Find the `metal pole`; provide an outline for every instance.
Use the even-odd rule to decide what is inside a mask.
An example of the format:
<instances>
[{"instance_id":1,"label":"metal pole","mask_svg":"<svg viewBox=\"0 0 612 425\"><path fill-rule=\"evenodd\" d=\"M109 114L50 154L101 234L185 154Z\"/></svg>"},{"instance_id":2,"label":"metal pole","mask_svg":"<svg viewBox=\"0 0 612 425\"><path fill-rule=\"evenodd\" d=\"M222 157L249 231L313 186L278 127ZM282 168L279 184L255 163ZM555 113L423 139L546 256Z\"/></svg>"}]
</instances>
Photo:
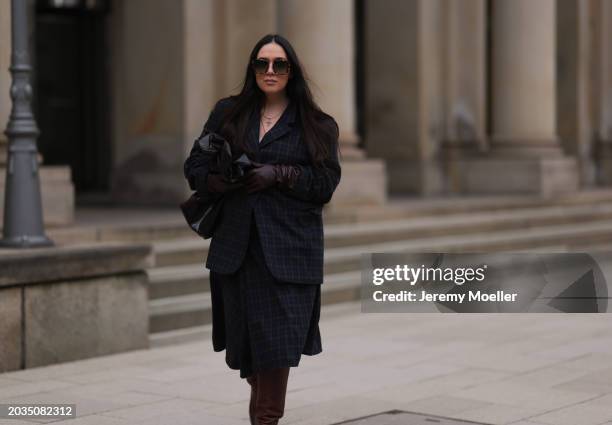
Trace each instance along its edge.
<instances>
[{"instance_id":1,"label":"metal pole","mask_svg":"<svg viewBox=\"0 0 612 425\"><path fill-rule=\"evenodd\" d=\"M36 139L39 133L31 108L32 88L30 81L31 69L28 48L28 31L27 0L11 0L11 33L12 49L10 70L12 78L10 93L12 104L11 112L5 133L9 139L5 191L3 238L0 242L0 247L17 247L22 248L53 245L52 241L45 235L44 230L38 169Z\"/></svg>"}]
</instances>

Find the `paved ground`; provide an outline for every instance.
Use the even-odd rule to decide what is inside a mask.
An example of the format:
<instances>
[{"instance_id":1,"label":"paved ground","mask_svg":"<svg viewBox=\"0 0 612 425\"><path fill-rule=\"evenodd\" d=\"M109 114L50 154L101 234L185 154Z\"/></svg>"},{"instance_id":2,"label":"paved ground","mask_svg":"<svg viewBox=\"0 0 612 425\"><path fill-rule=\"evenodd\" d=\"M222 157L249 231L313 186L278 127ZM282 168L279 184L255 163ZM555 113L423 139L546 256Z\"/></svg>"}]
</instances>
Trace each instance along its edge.
<instances>
[{"instance_id":1,"label":"paved ground","mask_svg":"<svg viewBox=\"0 0 612 425\"><path fill-rule=\"evenodd\" d=\"M281 424L326 425L396 409L492 424L536 425L540 424L571 425L612 424L612 315L514 314L487 315L425 314L361 314L359 302L323 307L321 323L324 352L314 357L303 356L300 367L291 369L285 414ZM152 424L176 425L199 424L221 425L248 424L247 406L249 394L248 384L224 364L224 353L214 353L209 339L201 342L129 353L0 375L0 403L21 402L76 403L78 419L62 422L72 425L98 424L121 425ZM379 418L371 418L358 424L432 424L432 421L386 422ZM0 419L1 424L27 423Z\"/></svg>"}]
</instances>

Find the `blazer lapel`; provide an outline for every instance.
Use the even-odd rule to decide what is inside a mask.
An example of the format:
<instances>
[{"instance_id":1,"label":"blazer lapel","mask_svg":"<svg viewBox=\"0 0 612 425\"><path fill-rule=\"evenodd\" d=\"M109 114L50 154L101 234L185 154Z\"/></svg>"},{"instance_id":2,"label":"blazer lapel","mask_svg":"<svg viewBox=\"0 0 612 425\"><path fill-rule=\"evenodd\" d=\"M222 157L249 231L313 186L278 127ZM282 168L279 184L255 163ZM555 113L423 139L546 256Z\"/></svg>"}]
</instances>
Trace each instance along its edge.
<instances>
[{"instance_id":1,"label":"blazer lapel","mask_svg":"<svg viewBox=\"0 0 612 425\"><path fill-rule=\"evenodd\" d=\"M258 143L260 149L273 142L274 141L279 139L291 131L293 125L295 121L295 116L296 114L295 107L291 101L281 116L278 121L264 136L261 142ZM257 131L256 142L258 141L259 131ZM256 114L259 116L259 113Z\"/></svg>"}]
</instances>

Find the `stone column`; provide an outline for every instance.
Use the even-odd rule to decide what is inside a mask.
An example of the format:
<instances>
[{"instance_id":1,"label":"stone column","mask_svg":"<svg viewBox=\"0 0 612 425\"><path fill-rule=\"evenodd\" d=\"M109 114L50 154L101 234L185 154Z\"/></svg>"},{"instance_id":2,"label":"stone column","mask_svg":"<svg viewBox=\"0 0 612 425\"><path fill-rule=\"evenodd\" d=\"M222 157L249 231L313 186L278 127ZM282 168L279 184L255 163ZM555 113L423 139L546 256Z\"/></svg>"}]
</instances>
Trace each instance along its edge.
<instances>
[{"instance_id":1,"label":"stone column","mask_svg":"<svg viewBox=\"0 0 612 425\"><path fill-rule=\"evenodd\" d=\"M569 154L574 155L578 161L582 185L592 185L595 180L595 164L593 156L593 145L594 123L592 117L592 96L600 96L591 91L592 72L595 67L593 61L595 52L592 45L593 18L597 16L593 7L595 3L590 1L558 0L557 5L557 56L558 60L557 91L558 95L557 106L557 116L558 130L564 150Z\"/></svg>"},{"instance_id":2,"label":"stone column","mask_svg":"<svg viewBox=\"0 0 612 425\"><path fill-rule=\"evenodd\" d=\"M556 131L555 107L556 103L555 40L555 0L540 0L536 2L528 0L514 0L510 2L497 0L493 4L493 68L492 72L493 88L493 121L492 148L501 151L508 151L512 153L522 150L529 154L533 152L559 155L561 151Z\"/></svg>"},{"instance_id":3,"label":"stone column","mask_svg":"<svg viewBox=\"0 0 612 425\"><path fill-rule=\"evenodd\" d=\"M114 4L112 29L113 49L116 53L114 72L114 148L113 197L121 202L133 204L174 204L184 200L190 191L182 174L182 164L217 100L239 91L252 47L265 33L274 32L276 27L275 0L252 2L245 0L183 0L172 2L151 2L147 0L131 0L127 2L118 1Z\"/></svg>"},{"instance_id":4,"label":"stone column","mask_svg":"<svg viewBox=\"0 0 612 425\"><path fill-rule=\"evenodd\" d=\"M153 203L176 202L183 198L184 177L178 172L183 158L183 119L185 115L184 106L184 76L186 72L184 60L184 40L183 1L171 2L150 2L146 0L114 1L109 34L112 38L113 90L113 162L111 192L115 200L124 203Z\"/></svg>"},{"instance_id":5,"label":"stone column","mask_svg":"<svg viewBox=\"0 0 612 425\"><path fill-rule=\"evenodd\" d=\"M470 165L470 172L463 183L466 192L493 193L505 192L536 193L547 196L557 192L576 190L578 186L577 164L575 159L564 156L557 134L556 111L556 42L555 38L556 10L556 0L495 0L493 4L492 95L492 131L490 152L482 159L474 158Z\"/></svg>"},{"instance_id":6,"label":"stone column","mask_svg":"<svg viewBox=\"0 0 612 425\"><path fill-rule=\"evenodd\" d=\"M312 81L311 89L322 109L334 116L339 125L341 134L340 138L343 155L353 158L364 158L364 152L356 147L358 140L355 129L354 30L354 6L352 0L338 0L331 2L324 0L317 0L305 2L301 0L284 0L279 2L279 32L291 42L301 60L307 74Z\"/></svg>"},{"instance_id":7,"label":"stone column","mask_svg":"<svg viewBox=\"0 0 612 425\"><path fill-rule=\"evenodd\" d=\"M596 132L596 146L598 171L597 176L598 184L612 185L612 39L612 0L601 0L598 4L599 10L597 21L599 32L594 35L598 38L595 45L598 49L599 59L597 76L594 88L598 95L598 105L594 108L596 112L595 121L597 127Z\"/></svg>"},{"instance_id":8,"label":"stone column","mask_svg":"<svg viewBox=\"0 0 612 425\"><path fill-rule=\"evenodd\" d=\"M335 118L340 128L340 147L343 164L343 173L340 185L334 195L332 203L335 207L346 204L383 204L386 200L386 180L383 160L365 159L365 153L358 146L359 138L356 132L355 117L355 82L354 77L355 35L354 0L313 0L309 1L297 0L278 0L278 25L279 33L286 37L294 47L310 81L310 87L320 107Z\"/></svg>"},{"instance_id":9,"label":"stone column","mask_svg":"<svg viewBox=\"0 0 612 425\"><path fill-rule=\"evenodd\" d=\"M601 40L602 54L601 75L602 79L601 106L601 114L600 127L599 131L603 139L612 142L612 1L608 0L601 0L602 35Z\"/></svg>"},{"instance_id":10,"label":"stone column","mask_svg":"<svg viewBox=\"0 0 612 425\"><path fill-rule=\"evenodd\" d=\"M454 0L445 0L445 7L447 25L445 57L447 62L446 87L445 135L443 146L446 191L451 192L460 191L461 176L467 172L466 165L462 158L487 147L486 124L486 21L486 2L482 0L473 0L466 2L458 2Z\"/></svg>"},{"instance_id":11,"label":"stone column","mask_svg":"<svg viewBox=\"0 0 612 425\"><path fill-rule=\"evenodd\" d=\"M241 90L250 52L258 40L265 35L277 31L277 0L260 0L256 2L245 0L214 0L214 20L211 24L216 27L215 38L215 60L219 60L223 65L222 69L216 68L217 72L216 76L219 98L232 94L236 94Z\"/></svg>"},{"instance_id":12,"label":"stone column","mask_svg":"<svg viewBox=\"0 0 612 425\"><path fill-rule=\"evenodd\" d=\"M10 33L11 27L10 16L10 1L4 0L0 2L0 130L0 166L5 165L7 157L7 139L4 133L10 112L11 102L9 92L11 80L8 68L10 64L11 38Z\"/></svg>"},{"instance_id":13,"label":"stone column","mask_svg":"<svg viewBox=\"0 0 612 425\"><path fill-rule=\"evenodd\" d=\"M368 155L385 159L390 193L416 193L422 185L419 140L420 106L419 61L419 52L416 46L418 38L418 0L366 0L365 5L365 26L364 30L365 66L364 78L365 92L365 147Z\"/></svg>"},{"instance_id":14,"label":"stone column","mask_svg":"<svg viewBox=\"0 0 612 425\"><path fill-rule=\"evenodd\" d=\"M445 130L445 113L447 102L445 91L448 63L443 53L446 46L448 26L445 17L446 0L368 0L365 5L366 30L365 34L366 70L365 74L366 148L369 155L381 156L386 160L390 193L398 194L438 195L444 188L444 172L440 159Z\"/></svg>"}]
</instances>

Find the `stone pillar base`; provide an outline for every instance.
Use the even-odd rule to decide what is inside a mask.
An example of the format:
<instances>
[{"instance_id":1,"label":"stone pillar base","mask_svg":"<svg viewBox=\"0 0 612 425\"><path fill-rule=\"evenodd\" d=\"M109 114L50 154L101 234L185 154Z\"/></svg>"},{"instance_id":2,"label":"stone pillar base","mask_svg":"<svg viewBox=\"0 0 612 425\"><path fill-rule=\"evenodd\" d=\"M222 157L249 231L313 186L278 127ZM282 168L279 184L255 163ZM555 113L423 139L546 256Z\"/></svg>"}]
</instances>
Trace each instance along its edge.
<instances>
[{"instance_id":1,"label":"stone pillar base","mask_svg":"<svg viewBox=\"0 0 612 425\"><path fill-rule=\"evenodd\" d=\"M341 154L343 159L354 160L360 160L365 158L365 153L362 149L358 148L359 138L355 133L351 132L341 132L339 136L339 142Z\"/></svg>"},{"instance_id":2,"label":"stone pillar base","mask_svg":"<svg viewBox=\"0 0 612 425\"><path fill-rule=\"evenodd\" d=\"M386 164L388 172L389 184L389 193L396 195L409 195L434 196L443 192L443 177L439 161L413 160L391 160L387 159Z\"/></svg>"},{"instance_id":3,"label":"stone pillar base","mask_svg":"<svg viewBox=\"0 0 612 425\"><path fill-rule=\"evenodd\" d=\"M608 157L606 158L602 158L598 160L597 174L597 183L606 186L612 185L612 158Z\"/></svg>"},{"instance_id":4,"label":"stone pillar base","mask_svg":"<svg viewBox=\"0 0 612 425\"><path fill-rule=\"evenodd\" d=\"M71 179L70 166L40 166L39 171L43 212L43 221L45 225L64 225L71 224L74 219L75 200L74 189ZM0 229L3 225L4 207L6 170L6 166L0 166Z\"/></svg>"},{"instance_id":5,"label":"stone pillar base","mask_svg":"<svg viewBox=\"0 0 612 425\"><path fill-rule=\"evenodd\" d=\"M387 178L385 166L385 161L381 159L367 159L363 160L350 160L341 162L342 173L340 182L334 193L331 201L326 205L326 209L331 210L342 208L369 205L384 205L387 201Z\"/></svg>"},{"instance_id":6,"label":"stone pillar base","mask_svg":"<svg viewBox=\"0 0 612 425\"><path fill-rule=\"evenodd\" d=\"M597 167L596 168L596 180L598 184L605 185L612 185L612 140L604 140L601 139L597 141L595 154Z\"/></svg>"},{"instance_id":7,"label":"stone pillar base","mask_svg":"<svg viewBox=\"0 0 612 425\"><path fill-rule=\"evenodd\" d=\"M491 194L512 193L533 194L547 197L559 193L576 191L579 187L579 171L576 159L562 156L550 158L543 157L523 158L458 158L453 166L452 179L452 186L457 192L467 194Z\"/></svg>"}]
</instances>

